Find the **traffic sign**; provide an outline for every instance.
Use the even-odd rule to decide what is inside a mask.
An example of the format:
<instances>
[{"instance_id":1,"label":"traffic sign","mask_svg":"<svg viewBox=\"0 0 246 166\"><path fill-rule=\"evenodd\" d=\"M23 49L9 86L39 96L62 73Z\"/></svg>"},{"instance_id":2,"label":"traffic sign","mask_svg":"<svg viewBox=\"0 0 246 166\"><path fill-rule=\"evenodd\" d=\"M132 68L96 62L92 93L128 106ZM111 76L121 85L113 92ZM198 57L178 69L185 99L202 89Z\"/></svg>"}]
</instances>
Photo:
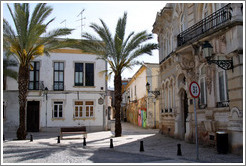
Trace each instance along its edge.
<instances>
[{"instance_id":1,"label":"traffic sign","mask_svg":"<svg viewBox=\"0 0 246 166\"><path fill-rule=\"evenodd\" d=\"M190 88L189 88L191 96L194 98L198 98L200 94L200 88L197 82L193 81L190 85Z\"/></svg>"},{"instance_id":2,"label":"traffic sign","mask_svg":"<svg viewBox=\"0 0 246 166\"><path fill-rule=\"evenodd\" d=\"M200 94L200 88L197 82L193 81L193 83L192 81L189 88L191 96L193 97L194 105L195 121L195 129L196 145L196 150L197 160L199 160L198 140L197 121L196 106L196 98L198 98Z\"/></svg>"}]
</instances>

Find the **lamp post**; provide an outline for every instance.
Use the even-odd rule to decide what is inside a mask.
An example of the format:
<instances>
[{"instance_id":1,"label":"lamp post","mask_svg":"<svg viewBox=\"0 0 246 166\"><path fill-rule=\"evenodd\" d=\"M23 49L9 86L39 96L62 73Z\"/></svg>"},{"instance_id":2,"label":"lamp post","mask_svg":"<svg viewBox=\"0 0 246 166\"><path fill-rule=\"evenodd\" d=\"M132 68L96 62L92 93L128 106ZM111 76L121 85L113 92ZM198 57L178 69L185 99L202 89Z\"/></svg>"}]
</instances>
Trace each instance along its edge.
<instances>
[{"instance_id":1,"label":"lamp post","mask_svg":"<svg viewBox=\"0 0 246 166\"><path fill-rule=\"evenodd\" d=\"M231 60L212 60L212 54L213 48L211 44L207 41L206 40L202 46L202 50L203 54L206 59L208 64L212 64L213 63L217 65L221 68L225 70L229 70L232 69L233 71L234 65L233 67L233 62L232 58Z\"/></svg>"},{"instance_id":2,"label":"lamp post","mask_svg":"<svg viewBox=\"0 0 246 166\"><path fill-rule=\"evenodd\" d=\"M160 96L160 91L150 91L150 85L147 81L146 86L146 91L147 89L148 93L152 93L155 97L153 101L154 103L154 128L156 128L156 99L159 94Z\"/></svg>"},{"instance_id":3,"label":"lamp post","mask_svg":"<svg viewBox=\"0 0 246 166\"><path fill-rule=\"evenodd\" d=\"M46 129L47 127L47 100L48 88L46 87L45 86L44 93L46 97Z\"/></svg>"}]
</instances>

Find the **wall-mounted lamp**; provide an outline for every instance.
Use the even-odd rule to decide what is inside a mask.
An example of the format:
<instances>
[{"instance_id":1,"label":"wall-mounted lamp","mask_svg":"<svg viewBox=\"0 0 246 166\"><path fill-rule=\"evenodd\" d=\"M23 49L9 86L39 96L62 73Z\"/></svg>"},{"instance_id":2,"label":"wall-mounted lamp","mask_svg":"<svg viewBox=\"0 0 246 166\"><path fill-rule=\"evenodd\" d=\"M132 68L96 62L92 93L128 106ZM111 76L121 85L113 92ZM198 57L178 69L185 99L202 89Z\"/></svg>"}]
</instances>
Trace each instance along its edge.
<instances>
[{"instance_id":1,"label":"wall-mounted lamp","mask_svg":"<svg viewBox=\"0 0 246 166\"><path fill-rule=\"evenodd\" d=\"M233 71L233 60L212 60L212 54L213 48L211 44L207 41L206 40L202 46L202 48L203 54L206 59L208 63L208 64L212 64L213 63L217 65L221 68L225 70L229 70L232 69Z\"/></svg>"},{"instance_id":2,"label":"wall-mounted lamp","mask_svg":"<svg viewBox=\"0 0 246 166\"><path fill-rule=\"evenodd\" d=\"M129 102L136 103L138 101L136 100L131 101L130 99L130 96L127 97Z\"/></svg>"},{"instance_id":3,"label":"wall-mounted lamp","mask_svg":"<svg viewBox=\"0 0 246 166\"><path fill-rule=\"evenodd\" d=\"M151 93L155 95L155 99L159 94L160 96L160 91L150 91L150 85L147 81L146 86L146 88L149 94L150 93Z\"/></svg>"},{"instance_id":4,"label":"wall-mounted lamp","mask_svg":"<svg viewBox=\"0 0 246 166\"><path fill-rule=\"evenodd\" d=\"M44 93L46 96L46 100L47 100L48 88L46 87L45 86Z\"/></svg>"}]
</instances>

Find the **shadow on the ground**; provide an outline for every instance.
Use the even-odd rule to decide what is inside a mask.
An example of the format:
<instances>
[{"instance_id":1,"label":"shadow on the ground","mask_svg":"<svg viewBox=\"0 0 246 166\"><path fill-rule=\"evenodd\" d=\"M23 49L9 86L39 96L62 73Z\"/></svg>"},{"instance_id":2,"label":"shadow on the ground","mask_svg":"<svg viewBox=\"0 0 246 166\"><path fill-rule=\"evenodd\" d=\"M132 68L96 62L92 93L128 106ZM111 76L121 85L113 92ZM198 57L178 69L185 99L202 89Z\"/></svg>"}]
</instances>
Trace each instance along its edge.
<instances>
[{"instance_id":1,"label":"shadow on the ground","mask_svg":"<svg viewBox=\"0 0 246 166\"><path fill-rule=\"evenodd\" d=\"M114 139L114 148L109 148L110 140L114 136L104 136L86 142L87 146L83 147L83 141L82 137L80 143L72 141L63 144L62 139L60 144L55 143L54 139L58 133L54 133L48 138L46 134L45 138L41 135L38 139L53 139L53 142L44 141L44 142L39 141L37 145L33 144L33 145L22 146L21 143L29 144L29 141L20 141L20 145L16 146L7 145L3 150L4 158L8 159L11 158L15 159L18 154L16 162L35 162L35 160L48 158L54 154L58 154L67 151L71 158L82 158L87 156L87 161L90 161L94 163L128 163L159 162L168 163L173 162L177 163L178 161L187 162L214 163L243 163L243 156L239 156L231 154L218 154L215 148L211 148L199 146L199 161L196 160L196 145L187 143L182 140L178 140L158 133L154 130L139 129L135 132L134 128L128 130L127 125L123 130L122 137L129 141L132 139L132 141L128 143L117 145L117 138ZM140 140L133 139L135 135L142 135L145 134L148 136ZM182 156L177 156L177 144L181 144L181 148ZM140 152L140 141L143 141L144 152ZM108 146L105 148L105 142L108 142ZM59 162L59 160L54 160L54 162ZM34 134L34 142L36 140ZM104 147L100 144L103 143Z\"/></svg>"}]
</instances>

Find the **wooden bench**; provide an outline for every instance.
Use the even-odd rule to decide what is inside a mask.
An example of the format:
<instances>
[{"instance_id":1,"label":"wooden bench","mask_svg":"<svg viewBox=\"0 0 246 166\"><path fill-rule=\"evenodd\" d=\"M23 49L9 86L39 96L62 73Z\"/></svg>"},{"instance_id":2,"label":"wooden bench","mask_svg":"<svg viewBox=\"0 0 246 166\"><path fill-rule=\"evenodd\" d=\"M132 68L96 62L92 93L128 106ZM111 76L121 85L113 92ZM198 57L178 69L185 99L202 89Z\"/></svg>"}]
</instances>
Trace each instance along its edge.
<instances>
[{"instance_id":1,"label":"wooden bench","mask_svg":"<svg viewBox=\"0 0 246 166\"><path fill-rule=\"evenodd\" d=\"M64 127L60 128L60 136L62 140L63 134L83 134L83 135L86 139L87 137L86 127L84 126L80 126L82 127Z\"/></svg>"}]
</instances>

